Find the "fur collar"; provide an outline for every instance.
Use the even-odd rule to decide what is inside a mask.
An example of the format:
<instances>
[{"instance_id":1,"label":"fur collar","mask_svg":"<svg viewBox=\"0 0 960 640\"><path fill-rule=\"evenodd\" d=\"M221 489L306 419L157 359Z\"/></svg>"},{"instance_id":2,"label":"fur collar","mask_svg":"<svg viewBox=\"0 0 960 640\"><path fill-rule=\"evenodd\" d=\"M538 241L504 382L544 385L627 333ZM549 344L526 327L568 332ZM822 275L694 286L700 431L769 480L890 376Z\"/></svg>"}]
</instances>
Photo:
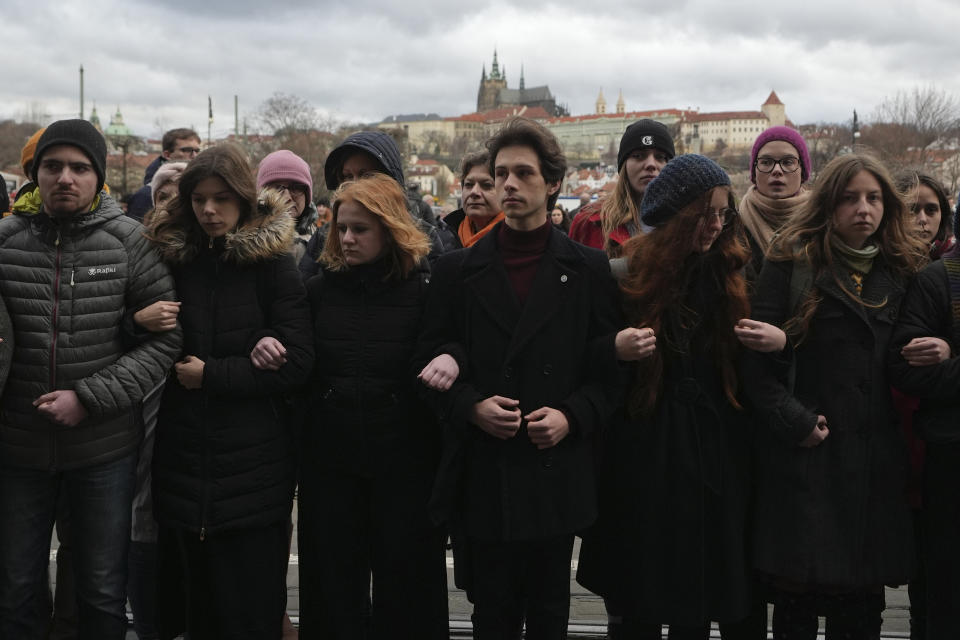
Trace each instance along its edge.
<instances>
[{"instance_id":1,"label":"fur collar","mask_svg":"<svg viewBox=\"0 0 960 640\"><path fill-rule=\"evenodd\" d=\"M221 260L238 264L248 264L268 259L281 254L290 252L295 230L295 221L289 214L284 196L275 190L262 190L259 195L257 211L234 231L227 234L217 245L223 247L220 256ZM164 261L171 264L187 264L196 258L202 246L210 241L203 232L189 208L179 216L174 216L166 211L161 211L153 217L148 228L148 236L154 244Z\"/></svg>"}]
</instances>

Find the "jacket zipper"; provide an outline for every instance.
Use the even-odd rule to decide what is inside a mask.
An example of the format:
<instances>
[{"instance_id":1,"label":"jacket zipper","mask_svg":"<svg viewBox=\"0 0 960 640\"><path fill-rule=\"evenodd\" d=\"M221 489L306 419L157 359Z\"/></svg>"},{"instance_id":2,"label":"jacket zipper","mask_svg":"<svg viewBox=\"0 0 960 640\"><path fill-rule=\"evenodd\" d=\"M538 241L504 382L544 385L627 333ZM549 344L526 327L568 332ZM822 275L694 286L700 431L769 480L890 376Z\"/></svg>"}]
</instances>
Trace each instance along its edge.
<instances>
[{"instance_id":1,"label":"jacket zipper","mask_svg":"<svg viewBox=\"0 0 960 640\"><path fill-rule=\"evenodd\" d=\"M58 227L54 243L56 251L55 262L52 319L52 337L49 362L49 385L48 392L54 391L56 387L56 352L58 337L58 322L60 295L60 274L62 253L60 229ZM51 469L57 469L57 458L56 439L55 435L51 435L50 442L50 461Z\"/></svg>"},{"instance_id":2,"label":"jacket zipper","mask_svg":"<svg viewBox=\"0 0 960 640\"><path fill-rule=\"evenodd\" d=\"M48 391L55 391L55 377L56 357L55 353L58 337L58 322L60 294L61 266L62 253L60 232L58 228L55 243L56 250L54 280L54 295L52 315L52 327L53 331L50 354L50 386Z\"/></svg>"},{"instance_id":3,"label":"jacket zipper","mask_svg":"<svg viewBox=\"0 0 960 640\"><path fill-rule=\"evenodd\" d=\"M210 467L209 432L209 420L205 419L209 409L209 395L201 388L203 411L204 416L203 423L203 432L201 441L203 448L201 478L203 489L199 538L201 542L205 541L206 533L206 523L210 498L210 488L211 482L208 476ZM216 311L217 289L215 283L210 289L210 312L209 339L212 340L216 319ZM217 283L219 279L220 263L214 255L214 275L213 282ZM213 242L211 237L211 248Z\"/></svg>"}]
</instances>

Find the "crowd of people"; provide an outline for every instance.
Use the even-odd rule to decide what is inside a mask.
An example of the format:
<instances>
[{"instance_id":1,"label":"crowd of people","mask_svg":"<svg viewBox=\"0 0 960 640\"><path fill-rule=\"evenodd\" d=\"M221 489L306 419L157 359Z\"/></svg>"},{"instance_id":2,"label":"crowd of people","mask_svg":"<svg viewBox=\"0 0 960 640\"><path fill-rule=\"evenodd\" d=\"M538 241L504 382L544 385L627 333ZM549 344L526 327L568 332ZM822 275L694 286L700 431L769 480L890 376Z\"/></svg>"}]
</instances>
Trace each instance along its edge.
<instances>
[{"instance_id":1,"label":"crowd of people","mask_svg":"<svg viewBox=\"0 0 960 640\"><path fill-rule=\"evenodd\" d=\"M455 582L472 602L474 638L549 640L567 637L573 540L582 539L576 580L605 601L610 639L708 638L712 622L728 640L813 639L823 616L828 640L880 638L885 585L910 584L912 638L960 638L960 520L953 488L960 462L960 262L948 196L936 179L916 171L895 177L867 152L849 152L815 168L801 134L782 125L761 132L751 150L750 189L735 195L728 173L709 157L676 153L668 128L652 120L635 121L622 134L616 189L570 214L555 206L568 164L554 135L533 120L514 118L461 163L462 207L437 221L405 187L401 154L391 136L375 130L352 134L328 155L323 174L333 202L316 202L310 166L288 149L269 154L254 169L242 149L228 142L204 149L192 129L170 130L142 189L123 212L105 188L106 144L86 120L58 120L27 141L22 158L30 183L20 190L0 230L0 640L125 637L128 597L139 638L287 638L286 582L296 497L301 638L449 638L446 549L453 548ZM54 525L59 539L56 599L51 599L47 564Z\"/></svg>"}]
</instances>

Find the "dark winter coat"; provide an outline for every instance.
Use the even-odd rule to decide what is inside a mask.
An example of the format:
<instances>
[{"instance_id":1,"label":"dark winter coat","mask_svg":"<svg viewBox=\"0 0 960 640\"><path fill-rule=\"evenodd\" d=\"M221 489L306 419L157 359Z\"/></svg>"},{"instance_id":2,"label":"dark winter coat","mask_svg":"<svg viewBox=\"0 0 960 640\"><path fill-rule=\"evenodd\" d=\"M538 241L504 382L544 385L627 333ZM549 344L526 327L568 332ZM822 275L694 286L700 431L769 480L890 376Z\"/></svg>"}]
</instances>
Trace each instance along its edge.
<instances>
[{"instance_id":1,"label":"dark winter coat","mask_svg":"<svg viewBox=\"0 0 960 640\"><path fill-rule=\"evenodd\" d=\"M311 462L305 473L316 469L333 470L364 477L414 473L433 475L439 453L440 435L435 416L419 398L415 374L412 370L413 353L420 328L430 269L416 270L405 279L384 281L385 269L381 260L373 264L351 267L343 271L323 271L308 282L308 296L312 310L316 358L302 452Z\"/></svg>"},{"instance_id":2,"label":"dark winter coat","mask_svg":"<svg viewBox=\"0 0 960 640\"><path fill-rule=\"evenodd\" d=\"M156 172L165 161L164 157L160 155L149 164L145 170L143 186L131 195L127 203L127 210L126 214L139 222L143 221L144 217L153 207L153 198L151 186L151 182Z\"/></svg>"},{"instance_id":3,"label":"dark winter coat","mask_svg":"<svg viewBox=\"0 0 960 640\"><path fill-rule=\"evenodd\" d=\"M614 347L615 331L621 326L614 281L603 253L583 247L553 229L525 304L521 306L509 280L497 244L498 226L472 247L443 256L435 263L418 354L418 365L429 361L447 343L459 344L466 356L458 379L449 392L430 395L445 427L444 457L435 497L438 517L450 519L469 537L495 541L514 541L570 534L592 524L597 514L593 442L620 400L619 373ZM524 423L512 439L499 440L468 422L473 405L495 394L519 400L522 415L546 406L566 412L572 432L555 447L539 450L530 440Z\"/></svg>"},{"instance_id":4,"label":"dark winter coat","mask_svg":"<svg viewBox=\"0 0 960 640\"><path fill-rule=\"evenodd\" d=\"M294 224L278 196L269 200L267 211L242 224L239 230L209 244L191 216L185 226L166 233L157 243L163 258L172 264L181 303L179 318L184 330L184 355L192 355L205 362L201 390L187 390L172 376L164 390L158 422L154 467L154 492L158 520L162 526L204 534L268 525L289 517L295 474L292 426L287 414L283 395L305 383L314 359L308 306L297 269L289 253ZM259 370L252 365L249 354L260 338L274 336L286 349L287 362L277 371Z\"/></svg>"},{"instance_id":5,"label":"dark winter coat","mask_svg":"<svg viewBox=\"0 0 960 640\"><path fill-rule=\"evenodd\" d=\"M902 391L920 399L920 406L913 418L913 424L919 435L928 442L942 444L960 442L960 345L956 342L949 280L945 264L942 260L930 264L913 280L904 299L889 350L889 369L894 386ZM919 367L908 365L899 351L912 340L921 337L938 337L950 344L952 357L940 364Z\"/></svg>"},{"instance_id":6,"label":"dark winter coat","mask_svg":"<svg viewBox=\"0 0 960 640\"><path fill-rule=\"evenodd\" d=\"M577 581L641 620L688 626L699 622L740 620L750 612L750 567L746 541L752 423L749 414L733 407L723 392L721 377L712 355L722 316L714 314L723 294L720 283L694 266L684 306L690 313L682 320L670 309L665 317L657 347L664 361L663 387L654 411L648 416L615 419L605 436L600 474L600 512L597 524L583 535Z\"/></svg>"},{"instance_id":7,"label":"dark winter coat","mask_svg":"<svg viewBox=\"0 0 960 640\"><path fill-rule=\"evenodd\" d=\"M878 257L863 284L862 298L878 307L863 307L843 292L830 273L821 274L814 283L822 297L803 341L779 354L744 353L743 385L758 412L758 467L754 565L762 572L808 588L859 589L907 582L913 569L912 526L905 492L908 463L905 446L893 406L884 362L905 285ZM793 313L789 301L793 262L766 262L761 272L753 303L753 319L781 326ZM829 435L819 446L808 448L799 446L815 427L818 414L826 417ZM787 385L791 356L795 361L795 381L792 394ZM855 290L852 280L844 273L849 291Z\"/></svg>"},{"instance_id":8,"label":"dark winter coat","mask_svg":"<svg viewBox=\"0 0 960 640\"><path fill-rule=\"evenodd\" d=\"M43 211L21 211L0 221L0 289L11 319L16 342L10 373L2 398L3 413L0 419L0 464L34 469L65 470L109 462L135 451L143 434L141 403L144 395L163 380L180 350L181 334L178 330L152 336L132 348L124 343L121 327L126 310L138 310L158 300L173 300L173 279L143 235L143 226L126 217L111 197L101 191L95 210L56 220ZM54 390L74 390L89 416L77 425L64 429L42 416L32 404L37 397Z\"/></svg>"}]
</instances>

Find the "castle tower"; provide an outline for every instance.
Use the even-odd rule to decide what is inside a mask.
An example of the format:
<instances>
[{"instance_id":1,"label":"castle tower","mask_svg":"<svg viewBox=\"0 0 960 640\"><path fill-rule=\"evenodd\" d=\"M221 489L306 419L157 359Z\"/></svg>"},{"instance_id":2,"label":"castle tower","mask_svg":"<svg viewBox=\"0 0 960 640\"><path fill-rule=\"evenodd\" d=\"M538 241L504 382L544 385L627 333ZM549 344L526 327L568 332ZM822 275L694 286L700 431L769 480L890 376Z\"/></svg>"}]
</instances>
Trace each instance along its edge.
<instances>
[{"instance_id":1,"label":"castle tower","mask_svg":"<svg viewBox=\"0 0 960 640\"><path fill-rule=\"evenodd\" d=\"M765 103L761 106L761 110L768 119L770 127L777 126L782 126L786 123L785 106L773 90L772 90Z\"/></svg>"},{"instance_id":2,"label":"castle tower","mask_svg":"<svg viewBox=\"0 0 960 640\"><path fill-rule=\"evenodd\" d=\"M622 93L622 88L619 92L619 96L616 105L616 113L620 115L625 114L625 102Z\"/></svg>"},{"instance_id":3,"label":"castle tower","mask_svg":"<svg viewBox=\"0 0 960 640\"><path fill-rule=\"evenodd\" d=\"M500 90L507 88L505 76L501 71L498 61L496 49L494 49L493 60L491 70L488 75L485 70L485 65L478 91L477 108L478 112L488 111L499 107L499 96Z\"/></svg>"},{"instance_id":4,"label":"castle tower","mask_svg":"<svg viewBox=\"0 0 960 640\"><path fill-rule=\"evenodd\" d=\"M595 114L606 114L606 101L603 95L602 88L601 88L595 103L596 109Z\"/></svg>"}]
</instances>

